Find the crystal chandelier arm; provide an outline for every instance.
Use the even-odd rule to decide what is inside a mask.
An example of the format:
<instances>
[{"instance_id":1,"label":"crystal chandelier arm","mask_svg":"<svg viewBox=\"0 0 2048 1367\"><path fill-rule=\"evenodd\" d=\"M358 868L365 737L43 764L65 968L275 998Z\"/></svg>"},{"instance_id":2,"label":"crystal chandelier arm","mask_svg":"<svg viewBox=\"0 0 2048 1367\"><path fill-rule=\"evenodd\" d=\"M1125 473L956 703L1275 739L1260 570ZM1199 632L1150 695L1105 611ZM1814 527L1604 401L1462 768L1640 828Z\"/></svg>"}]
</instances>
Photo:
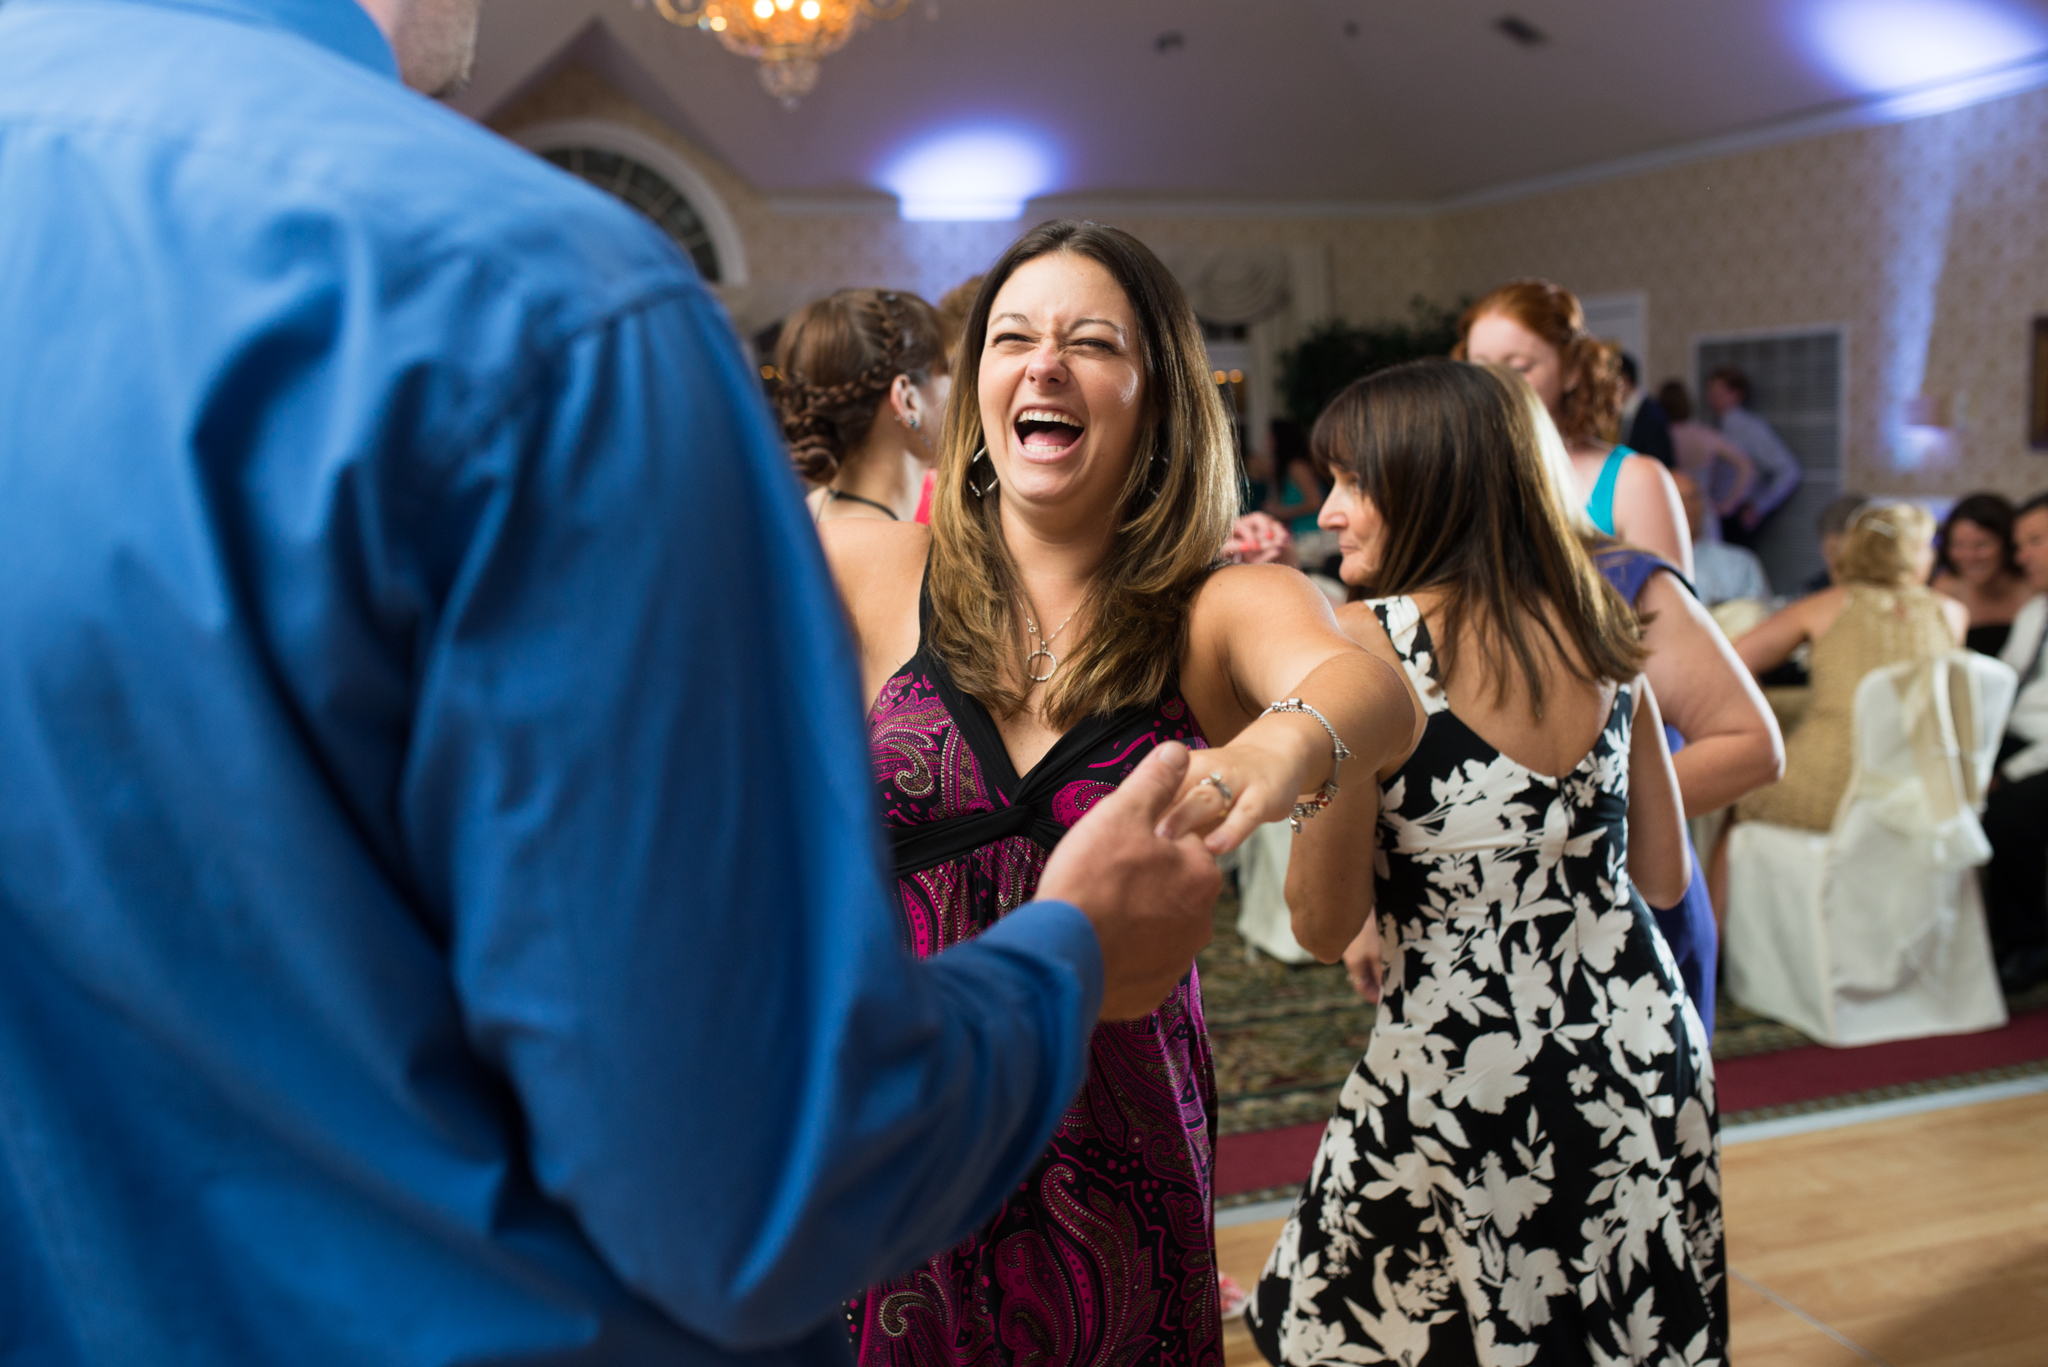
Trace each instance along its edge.
<instances>
[{"instance_id":1,"label":"crystal chandelier arm","mask_svg":"<svg viewBox=\"0 0 2048 1367\"><path fill-rule=\"evenodd\" d=\"M677 0L655 0L655 4L664 18L680 26L693 27L706 15L708 3L700 3L693 6L677 3Z\"/></svg>"}]
</instances>

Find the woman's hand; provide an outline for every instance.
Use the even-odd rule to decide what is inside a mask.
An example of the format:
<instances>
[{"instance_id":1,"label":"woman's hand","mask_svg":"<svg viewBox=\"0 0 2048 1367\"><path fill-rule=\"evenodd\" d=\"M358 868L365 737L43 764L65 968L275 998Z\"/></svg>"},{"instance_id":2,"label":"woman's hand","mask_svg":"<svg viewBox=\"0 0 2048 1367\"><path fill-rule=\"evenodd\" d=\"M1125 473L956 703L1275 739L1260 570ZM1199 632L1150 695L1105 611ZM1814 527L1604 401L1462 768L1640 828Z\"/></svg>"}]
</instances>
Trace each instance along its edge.
<instances>
[{"instance_id":1,"label":"woman's hand","mask_svg":"<svg viewBox=\"0 0 2048 1367\"><path fill-rule=\"evenodd\" d=\"M1301 792L1296 782L1315 760L1300 728L1249 727L1232 744L1193 752L1187 774L1174 801L1156 830L1163 838L1174 839L1191 832L1205 836L1204 845L1214 854L1223 854L1239 846L1259 824L1288 819ZM1330 749L1327 735L1316 727L1324 759Z\"/></svg>"},{"instance_id":2,"label":"woman's hand","mask_svg":"<svg viewBox=\"0 0 2048 1367\"><path fill-rule=\"evenodd\" d=\"M1264 512L1254 511L1238 518L1234 524L1231 537L1225 548L1226 557L1238 564L1257 564L1278 563L1293 566L1295 562L1291 533L1288 528Z\"/></svg>"},{"instance_id":3,"label":"woman's hand","mask_svg":"<svg viewBox=\"0 0 2048 1367\"><path fill-rule=\"evenodd\" d=\"M1353 989L1366 1000L1377 1003L1381 1000L1383 985L1383 958L1377 927L1377 917L1368 915L1358 933L1344 952L1342 958Z\"/></svg>"}]
</instances>

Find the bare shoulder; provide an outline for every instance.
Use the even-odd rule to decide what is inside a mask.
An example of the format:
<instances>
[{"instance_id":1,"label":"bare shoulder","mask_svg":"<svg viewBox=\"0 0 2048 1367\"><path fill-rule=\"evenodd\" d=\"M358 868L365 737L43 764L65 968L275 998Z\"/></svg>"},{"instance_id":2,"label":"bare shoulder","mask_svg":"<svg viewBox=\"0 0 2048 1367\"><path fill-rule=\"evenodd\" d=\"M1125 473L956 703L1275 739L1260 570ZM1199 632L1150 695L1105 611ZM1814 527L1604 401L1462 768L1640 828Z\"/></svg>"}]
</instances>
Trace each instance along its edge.
<instances>
[{"instance_id":1,"label":"bare shoulder","mask_svg":"<svg viewBox=\"0 0 2048 1367\"><path fill-rule=\"evenodd\" d=\"M1622 479L1634 484L1654 484L1660 488L1671 483L1671 471L1654 455L1642 455L1631 450L1622 463Z\"/></svg>"},{"instance_id":2,"label":"bare shoulder","mask_svg":"<svg viewBox=\"0 0 2048 1367\"><path fill-rule=\"evenodd\" d=\"M1337 609L1336 614L1339 627L1353 641L1374 654L1398 663L1398 654L1379 616L1368 602L1350 602Z\"/></svg>"},{"instance_id":3,"label":"bare shoulder","mask_svg":"<svg viewBox=\"0 0 2048 1367\"><path fill-rule=\"evenodd\" d=\"M1277 564L1224 566L1209 574L1196 594L1191 610L1196 631L1225 619L1235 620L1247 614L1263 616L1278 613L1307 613L1327 620L1330 610L1328 598L1301 571Z\"/></svg>"},{"instance_id":4,"label":"bare shoulder","mask_svg":"<svg viewBox=\"0 0 2048 1367\"><path fill-rule=\"evenodd\" d=\"M1935 596L1956 640L1960 643L1966 636L1969 624L1969 611L1966 605L1958 599L1936 589Z\"/></svg>"},{"instance_id":5,"label":"bare shoulder","mask_svg":"<svg viewBox=\"0 0 2048 1367\"><path fill-rule=\"evenodd\" d=\"M893 584L906 573L921 574L931 539L927 528L919 524L860 518L846 518L820 524L817 528L827 563L842 593L849 601L880 584Z\"/></svg>"},{"instance_id":6,"label":"bare shoulder","mask_svg":"<svg viewBox=\"0 0 2048 1367\"><path fill-rule=\"evenodd\" d=\"M1675 493L1675 484L1668 469L1655 458L1639 454L1631 454L1624 461L1618 477L1618 485L1627 486L1647 494L1661 494L1667 487Z\"/></svg>"}]
</instances>

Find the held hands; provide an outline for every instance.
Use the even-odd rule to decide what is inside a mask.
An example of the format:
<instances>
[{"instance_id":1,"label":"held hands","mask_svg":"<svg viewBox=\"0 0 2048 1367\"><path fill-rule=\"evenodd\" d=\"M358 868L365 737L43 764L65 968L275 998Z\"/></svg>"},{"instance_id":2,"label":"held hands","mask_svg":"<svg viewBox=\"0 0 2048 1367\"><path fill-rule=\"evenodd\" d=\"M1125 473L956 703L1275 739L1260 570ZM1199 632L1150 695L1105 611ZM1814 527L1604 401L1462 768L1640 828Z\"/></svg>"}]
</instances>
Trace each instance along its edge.
<instances>
[{"instance_id":1,"label":"held hands","mask_svg":"<svg viewBox=\"0 0 2048 1367\"><path fill-rule=\"evenodd\" d=\"M1060 842L1048 860L1037 890L1039 896L1071 902L1089 917L1096 931L1104 965L1103 1019L1132 1019L1150 1014L1168 996L1212 934L1212 909L1222 878L1209 853L1194 835L1165 835L1161 819L1187 774L1190 752L1177 742L1159 745L1114 792L1100 801Z\"/></svg>"},{"instance_id":2,"label":"held hands","mask_svg":"<svg viewBox=\"0 0 2048 1367\"><path fill-rule=\"evenodd\" d=\"M1204 836L1203 845L1212 854L1223 854L1239 846L1261 824L1289 819L1299 794L1314 784L1302 786L1298 780L1304 766L1303 748L1296 736L1263 728L1265 735L1255 735L1249 729L1229 745L1194 753L1173 805L1159 825L1159 835L1176 840L1190 833ZM1327 759L1328 740L1321 745Z\"/></svg>"}]
</instances>

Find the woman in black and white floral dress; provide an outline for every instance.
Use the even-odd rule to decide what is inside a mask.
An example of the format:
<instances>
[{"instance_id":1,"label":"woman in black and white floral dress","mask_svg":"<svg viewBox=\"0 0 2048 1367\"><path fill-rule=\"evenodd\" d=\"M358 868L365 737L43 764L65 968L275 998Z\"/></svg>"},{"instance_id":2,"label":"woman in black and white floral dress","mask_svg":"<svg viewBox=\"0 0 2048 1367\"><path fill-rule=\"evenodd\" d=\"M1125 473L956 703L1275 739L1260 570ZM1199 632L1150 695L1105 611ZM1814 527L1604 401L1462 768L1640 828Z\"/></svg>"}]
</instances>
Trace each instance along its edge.
<instances>
[{"instance_id":1,"label":"woman in black and white floral dress","mask_svg":"<svg viewBox=\"0 0 2048 1367\"><path fill-rule=\"evenodd\" d=\"M1364 644L1400 655L1431 716L1407 761L1337 799L1380 802L1376 850L1344 849L1309 827L1296 843L1287 892L1304 944L1364 920L1346 959L1362 989L1383 994L1369 1050L1345 1085L1308 1179L1249 1308L1254 1339L1272 1362L1507 1367L1621 1363L1689 1367L1726 1364L1726 1323L1715 1107L1707 1041L1642 897L1676 899L1689 877L1678 798L1631 611L1603 584L1557 503L1527 389L1512 373L1445 361L1385 371L1346 390L1316 427L1316 453L1336 478L1324 525L1339 533L1345 579L1384 597L1347 607L1341 621ZM1382 983L1374 912L1388 946Z\"/></svg>"}]
</instances>

